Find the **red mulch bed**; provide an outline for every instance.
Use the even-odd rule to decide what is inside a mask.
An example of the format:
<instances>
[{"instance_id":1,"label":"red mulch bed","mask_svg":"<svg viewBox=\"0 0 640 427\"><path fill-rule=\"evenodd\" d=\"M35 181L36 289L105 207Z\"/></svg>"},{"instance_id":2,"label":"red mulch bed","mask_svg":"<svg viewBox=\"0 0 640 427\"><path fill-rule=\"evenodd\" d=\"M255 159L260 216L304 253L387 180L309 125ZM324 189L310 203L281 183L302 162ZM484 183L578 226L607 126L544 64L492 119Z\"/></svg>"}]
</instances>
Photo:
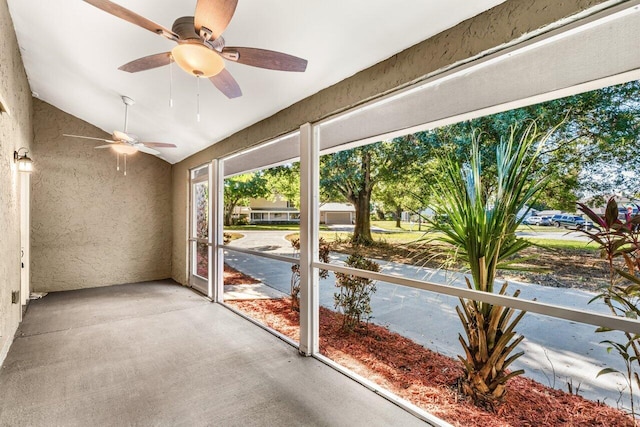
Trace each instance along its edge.
<instances>
[{"instance_id":1,"label":"red mulch bed","mask_svg":"<svg viewBox=\"0 0 640 427\"><path fill-rule=\"evenodd\" d=\"M401 397L456 426L635 426L631 417L616 409L558 390L547 387L525 377L517 377L508 382L509 391L504 402L492 412L476 406L457 391L456 383L463 373L461 362L431 351L402 336L377 325L369 325L367 329L346 333L341 330L342 314L320 307L320 353L364 377L368 378ZM228 301L230 305L248 314L253 318L299 342L299 314L291 310L289 300L272 300Z\"/></svg>"},{"instance_id":2,"label":"red mulch bed","mask_svg":"<svg viewBox=\"0 0 640 427\"><path fill-rule=\"evenodd\" d=\"M239 271L231 267L224 263L224 269L223 280L225 285L251 284L261 283L260 281Z\"/></svg>"}]
</instances>

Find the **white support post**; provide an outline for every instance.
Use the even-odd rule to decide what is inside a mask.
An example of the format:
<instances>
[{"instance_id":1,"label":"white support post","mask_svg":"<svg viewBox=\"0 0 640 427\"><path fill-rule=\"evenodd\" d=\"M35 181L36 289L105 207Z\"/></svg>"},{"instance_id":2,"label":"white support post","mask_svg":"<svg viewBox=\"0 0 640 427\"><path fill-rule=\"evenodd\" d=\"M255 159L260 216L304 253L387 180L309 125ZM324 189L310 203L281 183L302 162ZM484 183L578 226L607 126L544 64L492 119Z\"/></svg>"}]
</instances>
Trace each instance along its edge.
<instances>
[{"instance_id":1,"label":"white support post","mask_svg":"<svg viewBox=\"0 0 640 427\"><path fill-rule=\"evenodd\" d=\"M207 207L208 211L208 222L207 255L208 259L207 266L208 270L207 277L208 277L207 284L207 297L213 300L214 298L215 275L216 269L214 257L213 244L215 241L215 236L213 232L215 228L213 211L214 207L212 198L215 182L214 167L213 163L207 166L207 182L209 190L208 205Z\"/></svg>"},{"instance_id":2,"label":"white support post","mask_svg":"<svg viewBox=\"0 0 640 427\"><path fill-rule=\"evenodd\" d=\"M223 302L224 286L224 255L221 246L224 243L223 228L224 184L224 165L222 161L214 159L211 166L211 174L210 211L211 215L210 219L211 253L212 257L210 259L214 267L211 276L213 284L212 295L213 302Z\"/></svg>"},{"instance_id":3,"label":"white support post","mask_svg":"<svg viewBox=\"0 0 640 427\"><path fill-rule=\"evenodd\" d=\"M318 140L311 125L308 123L301 126L300 131L300 336L299 351L302 355L309 356L319 352L319 276L318 269L313 267L313 262L318 260L318 241L319 219L318 215L319 187L319 149Z\"/></svg>"}]
</instances>

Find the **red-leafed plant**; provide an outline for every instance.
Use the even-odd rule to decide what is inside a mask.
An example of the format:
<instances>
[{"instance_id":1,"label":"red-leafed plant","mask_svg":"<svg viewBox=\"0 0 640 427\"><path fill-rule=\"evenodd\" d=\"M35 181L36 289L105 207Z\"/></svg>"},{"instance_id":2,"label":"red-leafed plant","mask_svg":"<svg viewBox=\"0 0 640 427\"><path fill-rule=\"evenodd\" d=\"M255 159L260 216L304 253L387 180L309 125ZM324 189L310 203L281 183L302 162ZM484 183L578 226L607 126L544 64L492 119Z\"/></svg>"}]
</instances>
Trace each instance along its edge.
<instances>
[{"instance_id":1,"label":"red-leafed plant","mask_svg":"<svg viewBox=\"0 0 640 427\"><path fill-rule=\"evenodd\" d=\"M603 301L614 315L627 318L636 319L640 317L640 215L633 216L627 215L624 221L620 220L618 206L613 197L608 200L604 216L600 216L584 204L579 203L579 209L591 219L597 226L597 231L582 230L591 240L599 245L601 250L601 256L607 261L609 269L609 283L591 302L598 300ZM640 335L625 332L626 342L618 342L611 340L601 341L607 346L607 352L616 351L625 362L626 373L612 368L606 368L601 370L598 375L617 373L624 375L628 385L631 409L631 413L635 418L634 393L634 384L640 389ZM599 327L595 332L609 332L609 328Z\"/></svg>"}]
</instances>

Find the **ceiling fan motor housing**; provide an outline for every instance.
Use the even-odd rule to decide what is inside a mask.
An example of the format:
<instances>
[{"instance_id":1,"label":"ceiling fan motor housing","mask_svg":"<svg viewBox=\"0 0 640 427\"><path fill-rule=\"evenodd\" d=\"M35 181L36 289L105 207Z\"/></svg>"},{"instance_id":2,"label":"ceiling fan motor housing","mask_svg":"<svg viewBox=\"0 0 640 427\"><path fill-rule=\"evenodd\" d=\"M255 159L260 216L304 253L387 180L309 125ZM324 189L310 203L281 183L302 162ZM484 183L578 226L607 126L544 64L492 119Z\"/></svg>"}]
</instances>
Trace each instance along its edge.
<instances>
[{"instance_id":1,"label":"ceiling fan motor housing","mask_svg":"<svg viewBox=\"0 0 640 427\"><path fill-rule=\"evenodd\" d=\"M172 31L179 36L179 40L189 40L193 39L200 40L200 36L196 33L194 25L194 16L185 16L175 20L172 27Z\"/></svg>"}]
</instances>

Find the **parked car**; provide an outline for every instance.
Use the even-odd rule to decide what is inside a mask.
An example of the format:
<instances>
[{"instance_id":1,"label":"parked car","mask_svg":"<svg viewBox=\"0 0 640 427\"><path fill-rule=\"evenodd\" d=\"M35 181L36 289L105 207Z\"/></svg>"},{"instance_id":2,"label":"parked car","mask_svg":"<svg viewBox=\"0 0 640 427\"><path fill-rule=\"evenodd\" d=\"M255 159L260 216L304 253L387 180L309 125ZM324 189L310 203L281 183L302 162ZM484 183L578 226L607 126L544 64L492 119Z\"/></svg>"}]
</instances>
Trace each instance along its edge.
<instances>
[{"instance_id":1,"label":"parked car","mask_svg":"<svg viewBox=\"0 0 640 427\"><path fill-rule=\"evenodd\" d=\"M589 230L594 227L593 223L584 219L581 216L572 214L557 214L552 217L553 224L557 227L561 227L577 229L585 229Z\"/></svg>"},{"instance_id":2,"label":"parked car","mask_svg":"<svg viewBox=\"0 0 640 427\"><path fill-rule=\"evenodd\" d=\"M553 224L551 217L547 216L543 216L531 215L523 220L522 223L526 225L547 226L549 226Z\"/></svg>"},{"instance_id":3,"label":"parked car","mask_svg":"<svg viewBox=\"0 0 640 427\"><path fill-rule=\"evenodd\" d=\"M621 206L623 207L618 207L619 215L618 214L618 219L623 222L625 222L629 219L638 216L639 213L638 206L626 206L628 207Z\"/></svg>"}]
</instances>

